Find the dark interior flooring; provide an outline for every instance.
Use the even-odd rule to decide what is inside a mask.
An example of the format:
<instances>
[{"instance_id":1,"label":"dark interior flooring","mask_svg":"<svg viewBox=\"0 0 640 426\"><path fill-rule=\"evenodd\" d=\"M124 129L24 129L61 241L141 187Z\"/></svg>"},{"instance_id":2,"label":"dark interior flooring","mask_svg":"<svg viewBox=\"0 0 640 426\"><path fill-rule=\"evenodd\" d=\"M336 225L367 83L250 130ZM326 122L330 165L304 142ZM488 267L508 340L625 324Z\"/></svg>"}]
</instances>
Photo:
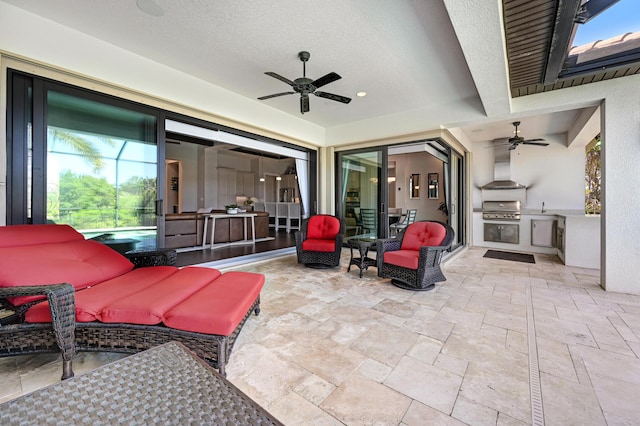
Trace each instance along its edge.
<instances>
[{"instance_id":1,"label":"dark interior flooring","mask_svg":"<svg viewBox=\"0 0 640 426\"><path fill-rule=\"evenodd\" d=\"M274 238L273 240L258 242L254 244L247 244L209 249L209 248L191 251L179 252L177 256L177 266L186 266L216 261L243 256L255 254L290 247L295 247L295 237L294 232L288 233L282 230L277 231L270 229L269 235Z\"/></svg>"}]
</instances>

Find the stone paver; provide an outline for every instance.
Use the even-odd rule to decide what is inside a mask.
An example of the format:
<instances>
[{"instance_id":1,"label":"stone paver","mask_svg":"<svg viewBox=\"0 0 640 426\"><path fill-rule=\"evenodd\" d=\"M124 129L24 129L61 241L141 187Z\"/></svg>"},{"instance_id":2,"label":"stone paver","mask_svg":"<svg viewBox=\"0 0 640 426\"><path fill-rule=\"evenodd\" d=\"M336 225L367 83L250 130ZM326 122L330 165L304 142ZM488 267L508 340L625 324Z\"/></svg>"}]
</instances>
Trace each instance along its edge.
<instances>
[{"instance_id":1,"label":"stone paver","mask_svg":"<svg viewBox=\"0 0 640 426\"><path fill-rule=\"evenodd\" d=\"M598 285L599 271L564 267L556 256L536 255L536 265L482 258L485 249L472 247L448 262L443 270L448 279L429 292L413 292L399 289L378 277L373 267L361 278L347 271L348 251L344 250L341 268L326 270L307 269L296 263L295 255L235 269L264 273L266 277L260 316L250 318L237 340L227 370L229 380L286 423L293 425L425 425L461 425L465 424L526 425L532 422L529 356L537 355L545 424L637 424L640 414L637 398L640 392L640 296L604 292ZM0 359L1 400L6 400L59 380L59 360L51 354ZM80 354L75 369L86 371L116 359L112 354ZM530 325L535 329L534 354L530 354Z\"/></svg>"}]
</instances>

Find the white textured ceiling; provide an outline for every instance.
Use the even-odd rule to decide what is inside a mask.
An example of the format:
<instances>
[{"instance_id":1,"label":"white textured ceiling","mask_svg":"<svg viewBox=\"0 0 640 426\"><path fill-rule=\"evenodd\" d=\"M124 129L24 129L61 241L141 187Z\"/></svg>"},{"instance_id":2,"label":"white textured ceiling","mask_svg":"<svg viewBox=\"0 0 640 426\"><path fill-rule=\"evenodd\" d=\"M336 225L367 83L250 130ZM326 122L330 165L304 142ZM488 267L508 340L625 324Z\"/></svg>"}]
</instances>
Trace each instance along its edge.
<instances>
[{"instance_id":1,"label":"white textured ceiling","mask_svg":"<svg viewBox=\"0 0 640 426\"><path fill-rule=\"evenodd\" d=\"M298 94L258 101L327 128L358 121L441 105L455 105L464 102L479 103L477 92L442 1L324 0L320 1L278 0L259 1L247 0L138 0L144 5L161 7L162 17L142 12L134 0L2 0L8 3L252 99L262 96L290 90L290 86L263 73L270 70L292 80L302 76L302 64L296 55L303 50L311 52L306 75L314 80L334 70L343 78L325 86L320 90L353 98L349 105L311 96L311 112L300 116ZM355 96L358 91L366 91L368 95L362 99Z\"/></svg>"},{"instance_id":2,"label":"white textured ceiling","mask_svg":"<svg viewBox=\"0 0 640 426\"><path fill-rule=\"evenodd\" d=\"M468 0L278 0L0 0L31 13L190 75L244 97L262 108L273 108L326 129L326 142L333 144L446 128L459 128L472 143L511 136L513 116L509 95L500 2ZM302 65L297 55L302 49L311 52L306 75L314 80L334 70L343 77L319 90L353 98L349 105L311 96L310 112L300 115L298 93L259 102L258 97L291 90L288 85L263 73L270 70L292 80L302 76ZM521 135L529 138L569 131L580 110L539 114L521 109L516 118L523 122ZM109 67L127 67L126 63L104 63ZM34 37L47 37L33 28ZM354 95L365 90L368 96L361 98ZM175 89L180 90L181 81L175 80ZM213 98L212 103L225 101Z\"/></svg>"}]
</instances>

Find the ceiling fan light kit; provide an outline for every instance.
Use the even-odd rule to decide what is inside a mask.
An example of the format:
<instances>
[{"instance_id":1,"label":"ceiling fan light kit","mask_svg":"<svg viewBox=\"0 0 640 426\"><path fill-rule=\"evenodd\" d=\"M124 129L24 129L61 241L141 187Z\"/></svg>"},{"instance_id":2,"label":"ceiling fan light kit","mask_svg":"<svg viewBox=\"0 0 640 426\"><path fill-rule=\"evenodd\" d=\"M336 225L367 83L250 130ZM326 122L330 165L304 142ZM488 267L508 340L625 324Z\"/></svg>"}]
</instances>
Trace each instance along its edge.
<instances>
[{"instance_id":1,"label":"ceiling fan light kit","mask_svg":"<svg viewBox=\"0 0 640 426\"><path fill-rule=\"evenodd\" d=\"M303 76L292 81L274 72L265 72L265 74L275 78L291 86L293 91L282 92L270 95L259 97L258 100L264 100L276 97L298 93L300 93L300 110L302 114L309 111L309 94L347 104L351 101L351 98L326 92L316 91L319 88L337 80L341 79L341 76L334 72L329 73L324 76L314 80L306 77L306 63L310 57L310 53L306 51L302 51L297 54L303 65Z\"/></svg>"}]
</instances>

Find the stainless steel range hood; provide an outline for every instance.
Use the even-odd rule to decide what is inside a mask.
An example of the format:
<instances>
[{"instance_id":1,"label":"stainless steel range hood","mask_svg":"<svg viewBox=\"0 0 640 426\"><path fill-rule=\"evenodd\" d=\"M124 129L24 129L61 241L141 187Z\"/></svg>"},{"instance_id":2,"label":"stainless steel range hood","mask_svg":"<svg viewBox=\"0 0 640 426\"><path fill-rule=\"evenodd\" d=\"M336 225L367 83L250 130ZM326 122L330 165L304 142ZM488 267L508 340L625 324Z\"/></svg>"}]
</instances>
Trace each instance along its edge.
<instances>
[{"instance_id":1,"label":"stainless steel range hood","mask_svg":"<svg viewBox=\"0 0 640 426\"><path fill-rule=\"evenodd\" d=\"M494 147L494 180L483 186L482 187L483 190L499 190L524 189L527 187L512 180L511 179L510 157L511 153L506 139L504 140L496 140Z\"/></svg>"}]
</instances>

